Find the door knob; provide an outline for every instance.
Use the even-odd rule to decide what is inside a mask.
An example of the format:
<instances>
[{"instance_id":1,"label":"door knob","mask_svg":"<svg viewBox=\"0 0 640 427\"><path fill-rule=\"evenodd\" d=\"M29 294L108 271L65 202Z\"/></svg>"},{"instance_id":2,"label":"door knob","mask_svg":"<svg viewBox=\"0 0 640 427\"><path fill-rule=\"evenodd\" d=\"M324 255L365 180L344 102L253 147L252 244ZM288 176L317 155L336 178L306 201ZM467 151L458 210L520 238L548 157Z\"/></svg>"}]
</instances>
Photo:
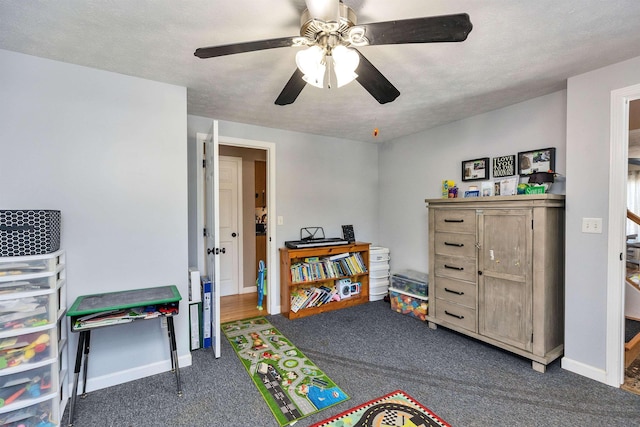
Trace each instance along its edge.
<instances>
[{"instance_id":1,"label":"door knob","mask_svg":"<svg viewBox=\"0 0 640 427\"><path fill-rule=\"evenodd\" d=\"M221 253L226 253L226 249L224 248L207 248L207 254L213 254L217 255Z\"/></svg>"},{"instance_id":2,"label":"door knob","mask_svg":"<svg viewBox=\"0 0 640 427\"><path fill-rule=\"evenodd\" d=\"M236 237L237 235L238 234L234 232L230 235L232 235L232 237Z\"/></svg>"}]
</instances>

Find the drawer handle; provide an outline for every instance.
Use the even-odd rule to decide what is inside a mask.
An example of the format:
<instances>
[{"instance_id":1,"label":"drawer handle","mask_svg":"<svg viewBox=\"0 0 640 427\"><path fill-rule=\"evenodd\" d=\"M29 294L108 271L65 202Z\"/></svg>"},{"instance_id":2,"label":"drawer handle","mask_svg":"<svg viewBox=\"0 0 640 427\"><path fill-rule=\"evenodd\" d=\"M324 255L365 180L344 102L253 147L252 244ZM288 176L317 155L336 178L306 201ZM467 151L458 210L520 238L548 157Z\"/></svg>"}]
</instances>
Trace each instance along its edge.
<instances>
[{"instance_id":1,"label":"drawer handle","mask_svg":"<svg viewBox=\"0 0 640 427\"><path fill-rule=\"evenodd\" d=\"M444 290L447 292L452 293L458 295L464 295L464 292L452 290L448 288L445 287Z\"/></svg>"},{"instance_id":2,"label":"drawer handle","mask_svg":"<svg viewBox=\"0 0 640 427\"><path fill-rule=\"evenodd\" d=\"M465 269L462 267L451 266L446 264L443 266L448 269L451 269L459 271L463 271Z\"/></svg>"},{"instance_id":3,"label":"drawer handle","mask_svg":"<svg viewBox=\"0 0 640 427\"><path fill-rule=\"evenodd\" d=\"M464 319L464 316L460 315L453 314L445 310L445 314L449 315L450 316L454 317L461 320Z\"/></svg>"},{"instance_id":4,"label":"drawer handle","mask_svg":"<svg viewBox=\"0 0 640 427\"><path fill-rule=\"evenodd\" d=\"M444 244L448 246L463 247L464 245L465 244L459 243L454 243L448 242L444 242Z\"/></svg>"},{"instance_id":5,"label":"drawer handle","mask_svg":"<svg viewBox=\"0 0 640 427\"><path fill-rule=\"evenodd\" d=\"M444 219L444 222L451 223L463 223L464 221L464 219Z\"/></svg>"}]
</instances>

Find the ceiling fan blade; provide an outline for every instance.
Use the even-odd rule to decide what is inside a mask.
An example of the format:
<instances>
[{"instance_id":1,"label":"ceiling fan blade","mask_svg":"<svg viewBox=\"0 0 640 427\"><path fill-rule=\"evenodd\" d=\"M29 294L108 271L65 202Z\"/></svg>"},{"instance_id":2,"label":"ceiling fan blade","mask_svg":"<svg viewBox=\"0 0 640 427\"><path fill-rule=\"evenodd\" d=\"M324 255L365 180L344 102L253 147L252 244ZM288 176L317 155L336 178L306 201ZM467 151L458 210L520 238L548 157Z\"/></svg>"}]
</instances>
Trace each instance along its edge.
<instances>
[{"instance_id":1,"label":"ceiling fan blade","mask_svg":"<svg viewBox=\"0 0 640 427\"><path fill-rule=\"evenodd\" d=\"M297 67L295 71L287 83L278 97L275 102L276 105L282 105L280 106L291 104L295 101L301 92L306 85L306 81L302 79L304 75Z\"/></svg>"},{"instance_id":2,"label":"ceiling fan blade","mask_svg":"<svg viewBox=\"0 0 640 427\"><path fill-rule=\"evenodd\" d=\"M356 79L380 104L383 104L394 101L401 93L388 81L384 75L356 49L354 49L360 57L359 64L355 71L358 76Z\"/></svg>"},{"instance_id":3,"label":"ceiling fan blade","mask_svg":"<svg viewBox=\"0 0 640 427\"><path fill-rule=\"evenodd\" d=\"M472 28L468 13L448 15L382 22L358 25L352 28L364 28L364 35L369 41L369 45L445 42L460 42L465 40Z\"/></svg>"},{"instance_id":4,"label":"ceiling fan blade","mask_svg":"<svg viewBox=\"0 0 640 427\"><path fill-rule=\"evenodd\" d=\"M202 59L227 55L249 52L275 48L289 47L293 46L294 41L297 37L291 36L293 37L287 37L248 42L217 46L205 47L196 49L194 55Z\"/></svg>"}]
</instances>

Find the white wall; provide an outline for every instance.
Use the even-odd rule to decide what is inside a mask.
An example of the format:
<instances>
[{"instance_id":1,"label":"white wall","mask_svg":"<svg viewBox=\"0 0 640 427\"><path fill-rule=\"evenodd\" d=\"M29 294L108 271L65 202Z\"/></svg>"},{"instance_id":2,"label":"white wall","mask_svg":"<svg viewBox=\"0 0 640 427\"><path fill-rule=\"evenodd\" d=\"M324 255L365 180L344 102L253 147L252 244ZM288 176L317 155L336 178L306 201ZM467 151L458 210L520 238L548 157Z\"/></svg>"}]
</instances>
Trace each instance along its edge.
<instances>
[{"instance_id":1,"label":"white wall","mask_svg":"<svg viewBox=\"0 0 640 427\"><path fill-rule=\"evenodd\" d=\"M441 182L445 179L454 180L464 191L470 184L479 185L479 181L462 183L461 163L465 160L486 157L491 158L539 148L556 147L556 172L565 173L566 91L560 91L551 94L429 130L384 144L380 149L380 244L390 248L392 272L408 268L424 272L428 271L428 240L426 198L439 198L441 194ZM551 189L563 191L563 183L558 182Z\"/></svg>"},{"instance_id":2,"label":"white wall","mask_svg":"<svg viewBox=\"0 0 640 427\"><path fill-rule=\"evenodd\" d=\"M591 377L603 376L606 370L607 282L608 232L610 155L610 139L611 91L640 83L640 57L570 78L567 87L567 179L566 282L566 293L565 360L562 365L573 370L584 366ZM603 234L582 234L580 226L582 217L603 218ZM620 249L612 248L617 253Z\"/></svg>"},{"instance_id":3,"label":"white wall","mask_svg":"<svg viewBox=\"0 0 640 427\"><path fill-rule=\"evenodd\" d=\"M273 243L279 248L284 246L284 241L299 239L300 228L310 226L323 226L327 237L342 237L341 224L353 224L357 240L367 242L376 242L378 238L378 147L372 144L223 121L219 121L219 143L224 144L225 137L276 143L276 213L269 208L269 215L282 216L285 222L277 228L277 241ZM198 132L207 133L211 131L211 120L196 116L188 116L190 138ZM276 284L277 300L279 302L279 290Z\"/></svg>"},{"instance_id":4,"label":"white wall","mask_svg":"<svg viewBox=\"0 0 640 427\"><path fill-rule=\"evenodd\" d=\"M62 213L62 247L67 252L67 285L69 306L78 295L173 284L177 285L183 297L187 297L187 196L186 89L174 86L0 50L0 116L2 123L0 127L0 209L59 209ZM161 329L160 322L151 321L95 331L91 344L91 362L89 366L89 390L122 382L170 369L166 330ZM176 318L176 332L181 363L190 365L187 306L181 304L182 314ZM75 359L76 334L71 334L69 349L70 361Z\"/></svg>"}]
</instances>

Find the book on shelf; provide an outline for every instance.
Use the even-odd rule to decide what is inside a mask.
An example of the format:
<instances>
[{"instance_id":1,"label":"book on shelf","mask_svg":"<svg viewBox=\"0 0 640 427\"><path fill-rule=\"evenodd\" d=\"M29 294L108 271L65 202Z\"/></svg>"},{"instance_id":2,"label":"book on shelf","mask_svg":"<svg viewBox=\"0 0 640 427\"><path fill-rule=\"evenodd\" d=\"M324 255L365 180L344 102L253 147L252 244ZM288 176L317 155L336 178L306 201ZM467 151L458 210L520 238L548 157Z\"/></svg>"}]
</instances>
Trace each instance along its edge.
<instances>
[{"instance_id":1,"label":"book on shelf","mask_svg":"<svg viewBox=\"0 0 640 427\"><path fill-rule=\"evenodd\" d=\"M302 309L317 307L340 299L336 297L338 294L338 290L337 286L328 287L323 285L316 287L312 286L304 288L298 288L292 291L290 298L290 308L292 312L297 312Z\"/></svg>"},{"instance_id":2,"label":"book on shelf","mask_svg":"<svg viewBox=\"0 0 640 427\"><path fill-rule=\"evenodd\" d=\"M348 252L344 252L346 253L342 253L338 254L328 257L329 260L332 261L336 260L350 256L350 253Z\"/></svg>"}]
</instances>

